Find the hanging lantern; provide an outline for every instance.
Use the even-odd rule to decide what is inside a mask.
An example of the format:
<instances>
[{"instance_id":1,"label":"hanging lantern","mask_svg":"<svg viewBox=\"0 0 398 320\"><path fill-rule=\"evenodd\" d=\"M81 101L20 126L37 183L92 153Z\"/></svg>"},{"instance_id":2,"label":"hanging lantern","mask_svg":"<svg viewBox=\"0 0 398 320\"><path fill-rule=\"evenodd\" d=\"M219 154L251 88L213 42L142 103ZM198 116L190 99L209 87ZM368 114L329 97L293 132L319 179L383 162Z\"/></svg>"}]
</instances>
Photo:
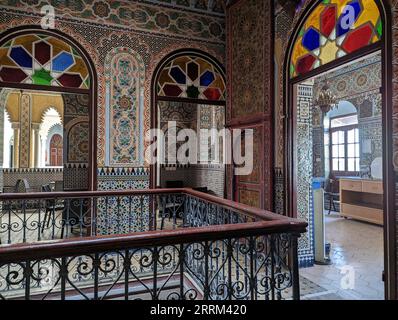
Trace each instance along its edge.
<instances>
[{"instance_id":1,"label":"hanging lantern","mask_svg":"<svg viewBox=\"0 0 398 320\"><path fill-rule=\"evenodd\" d=\"M319 93L317 98L314 102L314 105L319 107L321 111L325 114L329 112L329 111L338 107L338 102L336 97L332 92L328 84L328 81L325 79L322 87Z\"/></svg>"}]
</instances>

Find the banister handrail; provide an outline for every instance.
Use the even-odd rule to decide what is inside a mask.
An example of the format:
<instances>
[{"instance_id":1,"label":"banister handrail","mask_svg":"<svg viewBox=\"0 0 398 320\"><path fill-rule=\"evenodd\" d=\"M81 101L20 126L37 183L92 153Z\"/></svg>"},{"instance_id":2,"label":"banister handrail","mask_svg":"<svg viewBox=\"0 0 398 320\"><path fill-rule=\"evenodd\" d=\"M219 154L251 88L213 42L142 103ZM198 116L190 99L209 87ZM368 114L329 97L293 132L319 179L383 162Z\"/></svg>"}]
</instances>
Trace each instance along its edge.
<instances>
[{"instance_id":1,"label":"banister handrail","mask_svg":"<svg viewBox=\"0 0 398 320\"><path fill-rule=\"evenodd\" d=\"M224 239L285 233L295 234L298 235L306 231L307 223L299 220L293 221L288 221L284 219L279 221L262 221L247 223L211 226L183 229L139 232L131 234L123 235L100 236L47 241L29 244L13 244L0 246L0 264L12 263L34 259L36 260L54 257L75 256L88 253L98 253L107 251L159 246L163 246L202 241L212 241Z\"/></svg>"},{"instance_id":2,"label":"banister handrail","mask_svg":"<svg viewBox=\"0 0 398 320\"><path fill-rule=\"evenodd\" d=\"M232 209L244 214L264 220L279 220L283 219L287 221L295 221L297 220L288 217L273 213L269 211L252 207L226 199L215 196L188 188L165 188L161 189L146 189L136 190L114 191L82 191L60 192L45 192L23 193L6 193L0 194L0 201L17 200L63 199L86 198L112 196L116 197L129 196L151 195L172 194L187 194L223 207Z\"/></svg>"}]
</instances>

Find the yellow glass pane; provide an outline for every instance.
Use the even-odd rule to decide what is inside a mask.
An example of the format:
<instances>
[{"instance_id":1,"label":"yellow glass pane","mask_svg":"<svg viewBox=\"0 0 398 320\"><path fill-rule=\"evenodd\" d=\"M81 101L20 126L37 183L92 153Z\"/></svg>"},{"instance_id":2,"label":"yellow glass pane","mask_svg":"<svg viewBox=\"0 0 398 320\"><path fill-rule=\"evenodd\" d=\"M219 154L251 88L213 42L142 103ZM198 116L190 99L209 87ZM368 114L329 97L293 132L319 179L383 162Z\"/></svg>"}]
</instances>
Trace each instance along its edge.
<instances>
[{"instance_id":1,"label":"yellow glass pane","mask_svg":"<svg viewBox=\"0 0 398 320\"><path fill-rule=\"evenodd\" d=\"M0 66L16 66L16 64L9 58L7 54L8 52L8 48L0 48Z\"/></svg>"},{"instance_id":2,"label":"yellow glass pane","mask_svg":"<svg viewBox=\"0 0 398 320\"><path fill-rule=\"evenodd\" d=\"M322 65L330 62L336 59L336 56L337 52L339 49L334 41L329 41L322 47L321 48L319 58L321 62Z\"/></svg>"},{"instance_id":3,"label":"yellow glass pane","mask_svg":"<svg viewBox=\"0 0 398 320\"><path fill-rule=\"evenodd\" d=\"M208 87L216 88L220 88L222 92L223 91L225 90L225 86L223 78L219 75L217 75L215 81Z\"/></svg>"},{"instance_id":4,"label":"yellow glass pane","mask_svg":"<svg viewBox=\"0 0 398 320\"><path fill-rule=\"evenodd\" d=\"M58 54L63 51L70 52L70 47L69 45L62 41L51 37L52 38L48 38L47 41L49 43L53 46L53 57L54 57Z\"/></svg>"},{"instance_id":5,"label":"yellow glass pane","mask_svg":"<svg viewBox=\"0 0 398 320\"><path fill-rule=\"evenodd\" d=\"M302 46L302 37L300 36L297 40L293 49L292 58L292 62L295 66L300 57L301 57L308 53L308 50Z\"/></svg>"},{"instance_id":6,"label":"yellow glass pane","mask_svg":"<svg viewBox=\"0 0 398 320\"><path fill-rule=\"evenodd\" d=\"M305 29L307 29L311 27L313 27L318 30L320 30L320 15L324 9L326 7L322 4L321 4L317 7L316 7L309 17L307 19L304 25Z\"/></svg>"},{"instance_id":7,"label":"yellow glass pane","mask_svg":"<svg viewBox=\"0 0 398 320\"><path fill-rule=\"evenodd\" d=\"M159 79L159 83L162 87L165 83L174 83L175 81L171 79L171 78L168 73L169 70L168 69L164 69L161 73Z\"/></svg>"},{"instance_id":8,"label":"yellow glass pane","mask_svg":"<svg viewBox=\"0 0 398 320\"><path fill-rule=\"evenodd\" d=\"M33 35L26 35L18 37L14 41L13 46L22 45L28 52L32 54L33 41L34 42L39 40L39 38L37 36Z\"/></svg>"},{"instance_id":9,"label":"yellow glass pane","mask_svg":"<svg viewBox=\"0 0 398 320\"><path fill-rule=\"evenodd\" d=\"M379 10L374 0L362 0L363 7L364 9L354 24L354 29L370 21L374 27L375 27L380 16Z\"/></svg>"},{"instance_id":10,"label":"yellow glass pane","mask_svg":"<svg viewBox=\"0 0 398 320\"><path fill-rule=\"evenodd\" d=\"M337 16L341 16L340 15L345 7L346 7L347 3L351 2L353 0L331 0L330 3L336 5L337 9L336 7Z\"/></svg>"},{"instance_id":11,"label":"yellow glass pane","mask_svg":"<svg viewBox=\"0 0 398 320\"><path fill-rule=\"evenodd\" d=\"M69 70L69 72L82 74L81 75L84 80L88 75L88 71L86 66L84 62L81 58L75 57L75 63Z\"/></svg>"},{"instance_id":12,"label":"yellow glass pane","mask_svg":"<svg viewBox=\"0 0 398 320\"><path fill-rule=\"evenodd\" d=\"M206 61L202 59L198 58L195 61L199 64L200 68L199 73L201 75L207 70L208 70L212 71L213 69L211 65Z\"/></svg>"},{"instance_id":13,"label":"yellow glass pane","mask_svg":"<svg viewBox=\"0 0 398 320\"><path fill-rule=\"evenodd\" d=\"M190 58L186 56L183 56L181 57L176 58L173 62L174 65L178 65L185 73L186 71L186 64L192 60Z\"/></svg>"}]
</instances>

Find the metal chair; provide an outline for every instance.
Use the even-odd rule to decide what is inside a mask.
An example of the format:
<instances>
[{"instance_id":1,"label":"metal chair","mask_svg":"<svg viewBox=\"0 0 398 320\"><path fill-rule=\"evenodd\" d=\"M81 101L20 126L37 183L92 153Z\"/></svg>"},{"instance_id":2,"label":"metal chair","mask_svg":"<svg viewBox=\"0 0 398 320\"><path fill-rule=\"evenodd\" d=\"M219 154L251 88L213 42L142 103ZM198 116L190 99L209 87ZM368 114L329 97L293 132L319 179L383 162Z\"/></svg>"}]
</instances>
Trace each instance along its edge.
<instances>
[{"instance_id":1,"label":"metal chair","mask_svg":"<svg viewBox=\"0 0 398 320\"><path fill-rule=\"evenodd\" d=\"M329 204L329 208L328 215L330 215L333 206L333 211L337 212L337 210L335 202L339 202L340 195L339 192L339 180L333 176L328 176L330 177L326 180L325 187L325 196L328 196Z\"/></svg>"},{"instance_id":2,"label":"metal chair","mask_svg":"<svg viewBox=\"0 0 398 320\"><path fill-rule=\"evenodd\" d=\"M49 228L50 223L51 219L51 215L52 213L54 215L53 219L55 220L55 213L59 211L64 211L64 204L58 202L54 199L46 199L45 202L45 214L44 218L41 232L43 232L46 225L46 228ZM49 184L45 184L47 185L42 185L41 190L43 192L52 192L52 190ZM64 226L61 227L64 228Z\"/></svg>"}]
</instances>

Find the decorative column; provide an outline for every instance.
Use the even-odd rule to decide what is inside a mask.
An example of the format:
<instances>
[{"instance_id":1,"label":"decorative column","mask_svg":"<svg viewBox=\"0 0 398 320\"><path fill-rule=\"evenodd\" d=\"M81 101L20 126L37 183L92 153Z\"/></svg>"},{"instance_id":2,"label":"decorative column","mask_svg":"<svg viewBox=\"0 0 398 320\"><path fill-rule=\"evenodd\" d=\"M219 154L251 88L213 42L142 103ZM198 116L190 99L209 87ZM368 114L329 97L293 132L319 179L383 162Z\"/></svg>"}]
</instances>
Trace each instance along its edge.
<instances>
[{"instance_id":1,"label":"decorative column","mask_svg":"<svg viewBox=\"0 0 398 320\"><path fill-rule=\"evenodd\" d=\"M22 168L29 168L30 164L30 158L31 138L30 140L31 132L31 95L21 92L20 119L20 134L19 167Z\"/></svg>"},{"instance_id":2,"label":"decorative column","mask_svg":"<svg viewBox=\"0 0 398 320\"><path fill-rule=\"evenodd\" d=\"M14 132L14 136L13 155L13 160L12 167L15 168L19 168L19 140L20 134L19 132L20 128L20 124L18 123L12 123L12 128Z\"/></svg>"}]
</instances>

